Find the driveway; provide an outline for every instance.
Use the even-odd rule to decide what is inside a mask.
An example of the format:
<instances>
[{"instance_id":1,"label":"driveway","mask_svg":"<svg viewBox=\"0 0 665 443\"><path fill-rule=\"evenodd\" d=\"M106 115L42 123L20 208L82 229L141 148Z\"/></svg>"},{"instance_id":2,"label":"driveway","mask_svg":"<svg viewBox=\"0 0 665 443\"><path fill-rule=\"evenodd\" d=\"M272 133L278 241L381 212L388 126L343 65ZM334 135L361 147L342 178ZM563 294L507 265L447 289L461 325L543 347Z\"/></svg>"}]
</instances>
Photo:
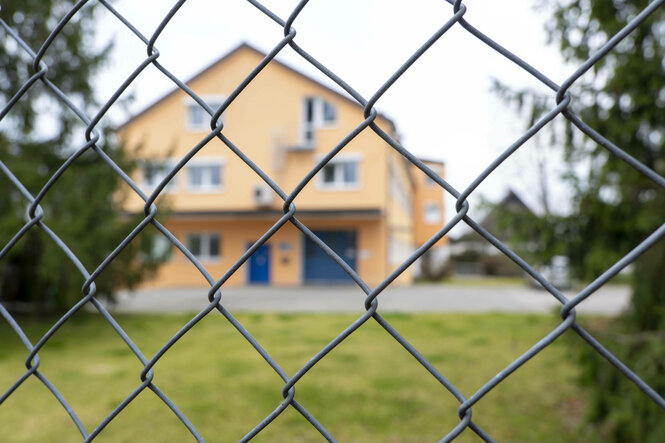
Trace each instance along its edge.
<instances>
[{"instance_id":1,"label":"driveway","mask_svg":"<svg viewBox=\"0 0 665 443\"><path fill-rule=\"evenodd\" d=\"M425 313L430 312L490 312L545 313L552 311L561 305L550 294L544 291L521 286L509 287L463 286L440 284L425 284L406 287L388 288L379 295L379 312ZM232 312L303 312L362 313L365 295L359 288L352 286L309 286L292 288L251 286L223 289L222 298L224 306ZM115 312L136 313L192 312L202 310L207 304L207 288L181 288L175 289L143 290L131 293L126 291L119 294L117 305L109 307ZM625 286L606 286L577 306L578 313L613 315L623 310L629 302L629 288ZM565 295L569 298L575 295L568 291Z\"/></svg>"}]
</instances>

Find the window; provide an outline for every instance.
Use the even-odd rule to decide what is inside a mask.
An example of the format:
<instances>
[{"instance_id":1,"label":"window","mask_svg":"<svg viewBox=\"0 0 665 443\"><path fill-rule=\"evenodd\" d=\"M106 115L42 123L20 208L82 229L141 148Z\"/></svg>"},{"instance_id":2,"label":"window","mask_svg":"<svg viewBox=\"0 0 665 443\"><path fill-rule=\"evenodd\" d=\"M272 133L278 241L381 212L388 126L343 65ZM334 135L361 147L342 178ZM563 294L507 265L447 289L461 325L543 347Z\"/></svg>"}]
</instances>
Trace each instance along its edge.
<instances>
[{"instance_id":1,"label":"window","mask_svg":"<svg viewBox=\"0 0 665 443\"><path fill-rule=\"evenodd\" d=\"M312 147L314 144L314 132L316 124L315 115L315 104L316 102L314 98L306 97L304 103L304 119L302 127L302 142L305 147Z\"/></svg>"},{"instance_id":2,"label":"window","mask_svg":"<svg viewBox=\"0 0 665 443\"><path fill-rule=\"evenodd\" d=\"M220 238L219 234L213 233L189 233L187 237L186 245L188 250L198 259L202 261L218 261L220 258Z\"/></svg>"},{"instance_id":3,"label":"window","mask_svg":"<svg viewBox=\"0 0 665 443\"><path fill-rule=\"evenodd\" d=\"M172 256L172 245L169 240L169 239L160 233L154 233L148 237L144 236L141 237L141 246L140 259L147 263L157 263L170 260Z\"/></svg>"},{"instance_id":4,"label":"window","mask_svg":"<svg viewBox=\"0 0 665 443\"><path fill-rule=\"evenodd\" d=\"M358 161L354 159L333 159L323 167L320 173L320 183L322 187L338 189L342 188L356 188L359 184L359 170Z\"/></svg>"},{"instance_id":5,"label":"window","mask_svg":"<svg viewBox=\"0 0 665 443\"><path fill-rule=\"evenodd\" d=\"M150 161L144 163L142 168L143 178L143 186L147 191L152 192L166 177L174 165L172 161ZM164 189L168 191L174 191L176 188L175 176L169 182Z\"/></svg>"},{"instance_id":6,"label":"window","mask_svg":"<svg viewBox=\"0 0 665 443\"><path fill-rule=\"evenodd\" d=\"M188 119L188 126L190 129L199 128L206 128L206 118L207 114L205 110L196 103L188 105L187 109Z\"/></svg>"},{"instance_id":7,"label":"window","mask_svg":"<svg viewBox=\"0 0 665 443\"><path fill-rule=\"evenodd\" d=\"M322 101L323 103L323 122L327 124L335 123L336 119L336 108L330 103L326 101Z\"/></svg>"},{"instance_id":8,"label":"window","mask_svg":"<svg viewBox=\"0 0 665 443\"><path fill-rule=\"evenodd\" d=\"M305 97L305 122L308 123L314 123L315 121L315 113L314 108L315 110L316 99L311 97L307 97L306 99Z\"/></svg>"},{"instance_id":9,"label":"window","mask_svg":"<svg viewBox=\"0 0 665 443\"><path fill-rule=\"evenodd\" d=\"M155 260L170 260L172 255L172 245L168 238L160 233L155 235L152 239L150 250L150 257Z\"/></svg>"},{"instance_id":10,"label":"window","mask_svg":"<svg viewBox=\"0 0 665 443\"><path fill-rule=\"evenodd\" d=\"M304 99L303 114L303 122L301 128L301 142L303 147L312 148L315 142L315 132L318 128L336 123L336 107L331 103L319 97L307 97Z\"/></svg>"},{"instance_id":11,"label":"window","mask_svg":"<svg viewBox=\"0 0 665 443\"><path fill-rule=\"evenodd\" d=\"M187 166L187 173L188 189L192 191L202 192L219 191L222 187L222 163L217 159L212 159L210 160L192 160Z\"/></svg>"},{"instance_id":12,"label":"window","mask_svg":"<svg viewBox=\"0 0 665 443\"><path fill-rule=\"evenodd\" d=\"M186 128L190 131L210 131L210 125L211 115L208 114L205 109L192 99L188 97L185 101L186 109ZM208 97L203 97L203 99L214 112L222 105L224 98L220 96L210 96ZM222 121L224 115L222 113Z\"/></svg>"},{"instance_id":13,"label":"window","mask_svg":"<svg viewBox=\"0 0 665 443\"><path fill-rule=\"evenodd\" d=\"M430 224L435 224L440 222L441 218L441 213L439 205L435 202L425 202L424 211L424 219L425 223Z\"/></svg>"}]
</instances>

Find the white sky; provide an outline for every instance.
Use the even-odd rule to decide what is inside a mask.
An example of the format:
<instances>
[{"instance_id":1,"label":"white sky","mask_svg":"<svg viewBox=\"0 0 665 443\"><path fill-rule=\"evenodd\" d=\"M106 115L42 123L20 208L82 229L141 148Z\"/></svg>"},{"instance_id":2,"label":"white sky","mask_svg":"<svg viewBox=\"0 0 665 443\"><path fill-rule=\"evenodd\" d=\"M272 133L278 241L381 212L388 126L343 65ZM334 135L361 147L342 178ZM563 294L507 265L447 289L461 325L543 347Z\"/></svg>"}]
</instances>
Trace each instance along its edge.
<instances>
[{"instance_id":1,"label":"white sky","mask_svg":"<svg viewBox=\"0 0 665 443\"><path fill-rule=\"evenodd\" d=\"M471 35L457 24L442 37L379 101L375 107L395 121L405 147L420 156L442 160L447 164L445 179L460 191L524 131L524 122L491 91L492 78L517 87L532 87L546 92L545 87ZM452 16L452 6L443 1L349 0L312 0L295 21L296 42L367 98L423 43ZM184 81L244 40L267 52L282 38L282 29L248 2L240 0L221 2L190 0L177 13L155 44L161 53L159 62ZM477 28L559 83L574 69L565 66L555 48L547 46L543 27L545 14L532 10L532 2L517 1L508 3L489 0L466 0L466 19ZM146 55L145 47L112 15L103 11L99 28L100 43L114 38L115 48L112 59L99 79L100 98L107 99ZM509 182L527 202L536 206L535 175L530 172L541 145L529 142L479 188L479 193L492 200L500 199ZM150 36L174 2L161 0L116 0L113 5L146 36ZM130 88L136 99L129 109L135 113L173 88L173 83L150 65ZM326 83L332 83L287 46L278 57L281 61ZM285 19L297 1L264 1L266 6ZM562 192L556 177L557 162L553 160L550 181L554 194ZM446 198L446 219L454 215L454 198ZM117 124L128 116L117 111L110 116ZM472 196L471 203L477 202L477 196Z\"/></svg>"}]
</instances>

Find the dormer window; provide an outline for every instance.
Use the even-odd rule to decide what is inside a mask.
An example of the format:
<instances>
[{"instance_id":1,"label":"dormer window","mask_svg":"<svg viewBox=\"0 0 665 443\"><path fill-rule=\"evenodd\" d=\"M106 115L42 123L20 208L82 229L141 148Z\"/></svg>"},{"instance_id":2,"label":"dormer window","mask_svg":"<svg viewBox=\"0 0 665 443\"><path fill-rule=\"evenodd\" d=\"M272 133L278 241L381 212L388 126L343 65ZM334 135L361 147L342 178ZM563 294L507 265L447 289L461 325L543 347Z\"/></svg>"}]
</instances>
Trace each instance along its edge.
<instances>
[{"instance_id":1,"label":"dormer window","mask_svg":"<svg viewBox=\"0 0 665 443\"><path fill-rule=\"evenodd\" d=\"M186 129L191 132L210 131L210 125L211 115L209 115L205 109L190 97L187 97L184 101L186 109ZM221 106L224 100L224 96L203 96L202 98L214 112ZM222 122L224 119L224 114L222 114Z\"/></svg>"},{"instance_id":2,"label":"dormer window","mask_svg":"<svg viewBox=\"0 0 665 443\"><path fill-rule=\"evenodd\" d=\"M317 129L336 123L336 117L337 113L336 108L333 104L319 97L305 97L303 105L303 121L301 127L301 146L304 148L313 148L315 144L315 135Z\"/></svg>"}]
</instances>

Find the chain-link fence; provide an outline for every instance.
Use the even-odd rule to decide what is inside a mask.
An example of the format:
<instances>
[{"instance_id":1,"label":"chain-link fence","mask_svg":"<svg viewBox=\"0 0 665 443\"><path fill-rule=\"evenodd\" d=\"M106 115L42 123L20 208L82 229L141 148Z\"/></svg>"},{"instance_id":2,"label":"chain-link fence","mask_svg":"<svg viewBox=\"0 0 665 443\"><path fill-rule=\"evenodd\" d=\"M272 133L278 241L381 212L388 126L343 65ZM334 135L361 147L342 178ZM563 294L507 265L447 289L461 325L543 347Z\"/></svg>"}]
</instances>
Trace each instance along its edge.
<instances>
[{"instance_id":1,"label":"chain-link fence","mask_svg":"<svg viewBox=\"0 0 665 443\"><path fill-rule=\"evenodd\" d=\"M467 8L461 1L448 0L451 6L450 18L369 98L364 97L296 43L294 23L309 1L301 1L285 20L255 0L248 1L283 29L284 37L236 88L218 109L211 109L196 93L159 63L155 42L186 0L181 0L172 8L151 36L145 36L105 0L97 1L144 43L148 55L96 115L90 118L48 79L44 57L53 41L88 1L81 0L62 18L36 53L5 21L0 20L5 39L12 39L31 59L34 73L0 112L2 120L29 89L39 82L85 123L86 143L75 151L52 176L37 195L32 195L8 167L0 161L0 169L29 203L28 220L0 252L1 260L29 230L40 229L60 248L85 279L81 299L46 332L36 344L32 343L6 308L0 304L0 312L22 341L28 352L25 372L0 398L1 405L29 378L34 377L44 384L67 412L85 441L93 439L146 388L160 398L199 442L204 440L193 424L154 382L154 366L180 338L202 319L216 310L242 335L284 382L279 406L246 434L242 441L252 439L289 407L294 408L330 442L335 438L296 398L296 386L299 380L339 344L370 320L375 321L416 359L460 404L458 411L460 421L441 441L451 441L468 427L485 441L492 441L492 437L472 418L472 407L513 372L546 348L570 328L664 410L665 400L576 322L575 307L590 296L665 234L665 223L573 298L567 298L530 265L470 217L467 199L482 182L505 160L558 115L562 115L592 140L665 189L665 179L632 157L584 123L569 107L573 98L567 93L573 84L665 2L661 0L652 2L563 82L559 85L474 27L464 18ZM383 290L456 225L464 222L523 269L561 303L561 323L549 333L470 396L465 396L395 329L379 314L379 300ZM469 38L476 38L528 73L551 90L556 98L556 105L498 157L465 190L458 191L375 124L377 101L429 48L454 26L460 26L469 32ZM404 157L457 199L455 216L381 283L371 289L351 267L299 220L294 200L313 177L365 128L370 129ZM287 374L280 366L224 306L221 289L227 279L239 269L257 249L287 223L292 224L336 262L366 294L364 305L366 312L314 356L293 375ZM252 81L280 52L292 49L344 90L364 108L364 120L345 137L291 190L283 190L237 146L225 136L220 117L225 110ZM283 199L283 216L251 246L219 280L214 280L193 254L158 221L158 209L154 203L169 181L213 138L218 138ZM201 273L209 283L208 306L195 316L152 357L145 356L96 297L95 280L143 229L150 224L159 230ZM151 195L146 195L104 151L101 136L95 127L142 70L152 64L210 114L210 133L177 163ZM39 352L59 328L85 305L90 305L102 315L143 365L140 377L142 383L129 395L94 429L87 429L64 397L40 370ZM50 229L40 205L52 187L78 157L86 151L93 151L137 194L145 201L144 218L104 261L90 273L68 246Z\"/></svg>"}]
</instances>

